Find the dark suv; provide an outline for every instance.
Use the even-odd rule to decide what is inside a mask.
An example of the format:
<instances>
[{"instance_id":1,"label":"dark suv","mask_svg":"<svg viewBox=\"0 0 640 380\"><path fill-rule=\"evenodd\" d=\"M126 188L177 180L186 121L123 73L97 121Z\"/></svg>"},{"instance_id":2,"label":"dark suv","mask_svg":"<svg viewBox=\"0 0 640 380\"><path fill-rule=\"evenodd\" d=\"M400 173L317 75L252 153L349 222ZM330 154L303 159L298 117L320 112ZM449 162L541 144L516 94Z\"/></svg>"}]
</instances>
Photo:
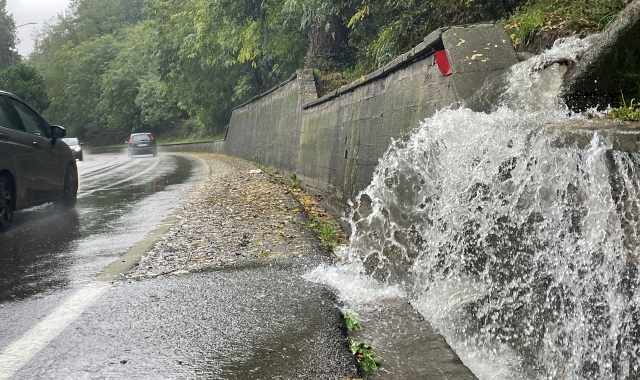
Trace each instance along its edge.
<instances>
[{"instance_id":1,"label":"dark suv","mask_svg":"<svg viewBox=\"0 0 640 380\"><path fill-rule=\"evenodd\" d=\"M155 139L151 133L132 133L127 142L127 152L129 157L134 155L147 154L152 154L154 157L157 156L157 147Z\"/></svg>"},{"instance_id":2,"label":"dark suv","mask_svg":"<svg viewBox=\"0 0 640 380\"><path fill-rule=\"evenodd\" d=\"M66 134L65 129L59 126L51 126L35 111L15 96L0 90L0 228L7 226L12 219L14 211L54 201L66 207L75 207L78 188L78 173L75 159L68 145L61 140Z\"/></svg>"}]
</instances>

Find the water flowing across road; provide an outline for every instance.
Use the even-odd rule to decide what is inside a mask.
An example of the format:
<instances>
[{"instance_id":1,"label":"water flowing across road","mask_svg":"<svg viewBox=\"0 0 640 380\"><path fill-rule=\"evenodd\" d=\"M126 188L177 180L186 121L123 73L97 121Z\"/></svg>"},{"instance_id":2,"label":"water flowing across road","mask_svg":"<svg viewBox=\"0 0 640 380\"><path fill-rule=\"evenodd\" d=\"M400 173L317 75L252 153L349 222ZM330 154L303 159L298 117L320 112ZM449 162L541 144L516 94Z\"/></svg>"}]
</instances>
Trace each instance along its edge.
<instances>
[{"instance_id":1,"label":"water flowing across road","mask_svg":"<svg viewBox=\"0 0 640 380\"><path fill-rule=\"evenodd\" d=\"M497 101L492 113L473 112L470 108L446 109L421 122L407 140L393 142L377 167L370 185L359 196L349 220L353 232L349 244L338 251L345 259L337 266L317 268L307 278L336 286L347 307L358 311L358 304L401 295L436 328L479 379L632 379L640 376L637 348L639 344L638 229L639 154L616 151L605 133L593 131L585 147L569 142L555 126L566 122L589 123L584 116L570 112L558 97L566 63L576 59L588 49L590 41L573 38L560 41L546 53L515 65L503 80L484 87L473 101L478 102Z\"/></svg>"}]
</instances>

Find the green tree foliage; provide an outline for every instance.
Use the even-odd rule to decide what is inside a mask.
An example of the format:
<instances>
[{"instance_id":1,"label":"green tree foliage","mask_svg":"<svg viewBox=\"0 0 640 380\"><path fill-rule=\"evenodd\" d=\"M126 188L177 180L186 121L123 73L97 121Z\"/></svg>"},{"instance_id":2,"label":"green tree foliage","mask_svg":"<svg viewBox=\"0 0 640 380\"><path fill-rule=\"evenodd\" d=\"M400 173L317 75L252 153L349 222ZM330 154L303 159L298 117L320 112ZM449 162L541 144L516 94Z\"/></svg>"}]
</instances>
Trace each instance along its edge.
<instances>
[{"instance_id":1,"label":"green tree foliage","mask_svg":"<svg viewBox=\"0 0 640 380\"><path fill-rule=\"evenodd\" d=\"M19 97L33 107L39 112L43 112L50 104L50 100L44 84L44 79L35 68L23 64L19 64L14 67L9 67L0 72L0 88L6 91L10 92Z\"/></svg>"},{"instance_id":2,"label":"green tree foliage","mask_svg":"<svg viewBox=\"0 0 640 380\"><path fill-rule=\"evenodd\" d=\"M165 132L178 124L185 116L184 112L168 99L165 86L160 80L152 65L153 61L150 55L151 37L145 24L141 23L137 26L127 29L128 34L123 46L102 77L101 95L98 109L105 116L107 129L110 134L120 136L125 136L132 132L147 130L157 133Z\"/></svg>"},{"instance_id":3,"label":"green tree foliage","mask_svg":"<svg viewBox=\"0 0 640 380\"><path fill-rule=\"evenodd\" d=\"M0 0L0 70L12 66L14 59L18 59L21 57L15 57L10 49L15 48L16 42L16 26L12 15L8 15L6 8L6 0Z\"/></svg>"},{"instance_id":4,"label":"green tree foliage","mask_svg":"<svg viewBox=\"0 0 640 380\"><path fill-rule=\"evenodd\" d=\"M213 135L223 132L234 107L279 84L304 66L325 72L340 71L353 74L370 72L410 49L436 28L469 23L504 20L520 30L523 23L511 17L515 9L526 9L544 4L546 8L534 8L544 15L586 9L585 17L597 23L610 21L628 0L576 0L581 6L574 7L571 0L243 0L71 0L69 10L44 26L36 39L36 51L29 58L29 64L37 68L43 76L51 101L44 115L83 138L96 142L118 142L128 133L141 130L178 135L185 126L199 133ZM8 29L0 24L0 50L4 41L15 42L15 28L10 17L0 11L0 17L9 20ZM0 67L7 62L6 55L0 53ZM546 17L544 26L534 25L534 31L545 27L549 21ZM5 0L0 0L0 10L4 9Z\"/></svg>"},{"instance_id":5,"label":"green tree foliage","mask_svg":"<svg viewBox=\"0 0 640 380\"><path fill-rule=\"evenodd\" d=\"M280 1L271 0L255 1L220 0L213 3L201 0L195 0L194 4L195 8L194 27L196 33L185 40L184 50L186 54L202 58L204 64L209 67L236 67L235 73L241 76L237 82L241 85L234 86L234 100L243 100L275 85L290 75L302 65L307 40L297 27L284 22Z\"/></svg>"},{"instance_id":6,"label":"green tree foliage","mask_svg":"<svg viewBox=\"0 0 640 380\"><path fill-rule=\"evenodd\" d=\"M116 35L124 32L127 27L132 26L144 19L142 11L144 0L72 0L71 4L75 25L76 37L82 41L106 35Z\"/></svg>"},{"instance_id":7,"label":"green tree foliage","mask_svg":"<svg viewBox=\"0 0 640 380\"><path fill-rule=\"evenodd\" d=\"M35 38L35 47L34 52L30 58L30 62L40 66L40 63L44 64L53 59L55 54L62 49L63 46L70 42L74 44L80 43L76 37L75 28L75 21L69 13L64 14L59 14L52 20L45 22Z\"/></svg>"},{"instance_id":8,"label":"green tree foliage","mask_svg":"<svg viewBox=\"0 0 640 380\"><path fill-rule=\"evenodd\" d=\"M94 142L109 142L120 141L123 137L109 128L124 119L128 119L126 124L118 124L119 131L126 132L134 128L136 120L124 118L122 114L128 115L129 109L121 102L115 107L107 111L102 107L103 93L103 78L109 70L111 64L125 47L127 42L127 29L143 20L142 9L142 1L128 1L74 0L66 13L44 27L36 41L36 50L28 61L42 73L51 98L51 104L44 114L50 121L66 126L69 133ZM126 94L119 96L124 98Z\"/></svg>"},{"instance_id":9,"label":"green tree foliage","mask_svg":"<svg viewBox=\"0 0 640 380\"><path fill-rule=\"evenodd\" d=\"M308 39L308 45L306 59L306 67L315 68L325 72L345 70L345 68L353 65L353 56L354 50L349 47L349 35L346 24L348 20L347 15L351 13L348 2L339 2L332 0L285 0L283 7L287 22L295 23L299 20L300 30L306 31Z\"/></svg>"},{"instance_id":10,"label":"green tree foliage","mask_svg":"<svg viewBox=\"0 0 640 380\"><path fill-rule=\"evenodd\" d=\"M229 74L215 69L225 69L221 64L214 68L212 64L205 63L201 54L185 52L185 45L188 38L194 38L196 31L193 20L195 9L193 3L173 0L158 2L147 2L147 10L149 17L149 32L153 39L151 46L151 54L154 58L155 70L165 87L167 97L190 115L200 121L207 129L214 130L221 127L228 120L229 100L233 95L233 85L230 81Z\"/></svg>"},{"instance_id":11,"label":"green tree foliage","mask_svg":"<svg viewBox=\"0 0 640 380\"><path fill-rule=\"evenodd\" d=\"M220 133L228 120L232 106L248 99L278 84L292 74L303 62L307 42L305 36L298 27L285 22L278 2L270 0L260 1L221 0L213 2L200 0L180 1L176 0L160 1L146 0L147 10L155 38L154 54L157 58L160 77L167 85L168 95L192 116L197 118L211 133Z\"/></svg>"},{"instance_id":12,"label":"green tree foliage","mask_svg":"<svg viewBox=\"0 0 640 380\"><path fill-rule=\"evenodd\" d=\"M66 126L70 134L77 135L82 138L94 141L99 140L110 140L104 135L104 118L98 108L101 92L101 77L106 71L110 62L114 59L123 46L111 34L75 45L71 41L65 45L54 55L54 59L46 62L40 67L51 98L51 104L44 114L50 122Z\"/></svg>"}]
</instances>

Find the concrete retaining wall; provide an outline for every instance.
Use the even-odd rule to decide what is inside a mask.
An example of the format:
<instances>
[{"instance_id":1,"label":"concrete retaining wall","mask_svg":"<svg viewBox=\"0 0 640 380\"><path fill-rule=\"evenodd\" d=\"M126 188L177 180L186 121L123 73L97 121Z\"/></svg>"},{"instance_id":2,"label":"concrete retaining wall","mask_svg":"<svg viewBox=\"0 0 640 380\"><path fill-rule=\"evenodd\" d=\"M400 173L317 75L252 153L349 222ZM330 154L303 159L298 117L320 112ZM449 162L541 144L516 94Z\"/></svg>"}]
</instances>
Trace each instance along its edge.
<instances>
[{"instance_id":1,"label":"concrete retaining wall","mask_svg":"<svg viewBox=\"0 0 640 380\"><path fill-rule=\"evenodd\" d=\"M341 208L369 184L378 160L388 148L393 139L400 139L418 125L419 121L432 115L443 107L456 107L467 102L484 82L518 61L503 27L488 24L435 30L422 43L382 68L318 100L311 70L300 70L286 82L233 110L225 142L209 144L192 144L186 149L175 147L164 150L205 151L226 154L258 162L287 175L294 173L312 191L323 195L330 205ZM434 52L444 49L449 59L452 74L444 75L438 67Z\"/></svg>"}]
</instances>

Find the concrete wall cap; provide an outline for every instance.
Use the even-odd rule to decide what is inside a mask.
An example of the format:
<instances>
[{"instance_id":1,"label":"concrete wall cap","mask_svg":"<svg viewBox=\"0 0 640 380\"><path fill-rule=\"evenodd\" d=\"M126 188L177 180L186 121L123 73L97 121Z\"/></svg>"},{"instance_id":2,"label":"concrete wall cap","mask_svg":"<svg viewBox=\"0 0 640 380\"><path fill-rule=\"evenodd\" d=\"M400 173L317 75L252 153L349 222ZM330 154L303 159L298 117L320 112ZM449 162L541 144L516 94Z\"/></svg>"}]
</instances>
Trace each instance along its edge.
<instances>
[{"instance_id":1,"label":"concrete wall cap","mask_svg":"<svg viewBox=\"0 0 640 380\"><path fill-rule=\"evenodd\" d=\"M480 24L475 25L452 27L443 33L442 39L453 73L466 73L496 71L502 70L518 62L516 53L506 32L503 27L493 24Z\"/></svg>"},{"instance_id":2,"label":"concrete wall cap","mask_svg":"<svg viewBox=\"0 0 640 380\"><path fill-rule=\"evenodd\" d=\"M438 28L432 32L423 39L423 42L428 46L434 45L435 44L441 41L443 30L442 28Z\"/></svg>"},{"instance_id":3,"label":"concrete wall cap","mask_svg":"<svg viewBox=\"0 0 640 380\"><path fill-rule=\"evenodd\" d=\"M348 92L352 90L357 87L358 87L358 81L355 81L343 86L336 91L337 94L340 94Z\"/></svg>"},{"instance_id":4,"label":"concrete wall cap","mask_svg":"<svg viewBox=\"0 0 640 380\"><path fill-rule=\"evenodd\" d=\"M396 70L400 67L402 66L405 61L406 57L402 55L396 58L392 61L383 67L383 71L386 72L392 72Z\"/></svg>"},{"instance_id":5,"label":"concrete wall cap","mask_svg":"<svg viewBox=\"0 0 640 380\"><path fill-rule=\"evenodd\" d=\"M419 55L427 50L430 46L430 45L425 42L422 42L412 49L409 53L410 54L412 58Z\"/></svg>"}]
</instances>

